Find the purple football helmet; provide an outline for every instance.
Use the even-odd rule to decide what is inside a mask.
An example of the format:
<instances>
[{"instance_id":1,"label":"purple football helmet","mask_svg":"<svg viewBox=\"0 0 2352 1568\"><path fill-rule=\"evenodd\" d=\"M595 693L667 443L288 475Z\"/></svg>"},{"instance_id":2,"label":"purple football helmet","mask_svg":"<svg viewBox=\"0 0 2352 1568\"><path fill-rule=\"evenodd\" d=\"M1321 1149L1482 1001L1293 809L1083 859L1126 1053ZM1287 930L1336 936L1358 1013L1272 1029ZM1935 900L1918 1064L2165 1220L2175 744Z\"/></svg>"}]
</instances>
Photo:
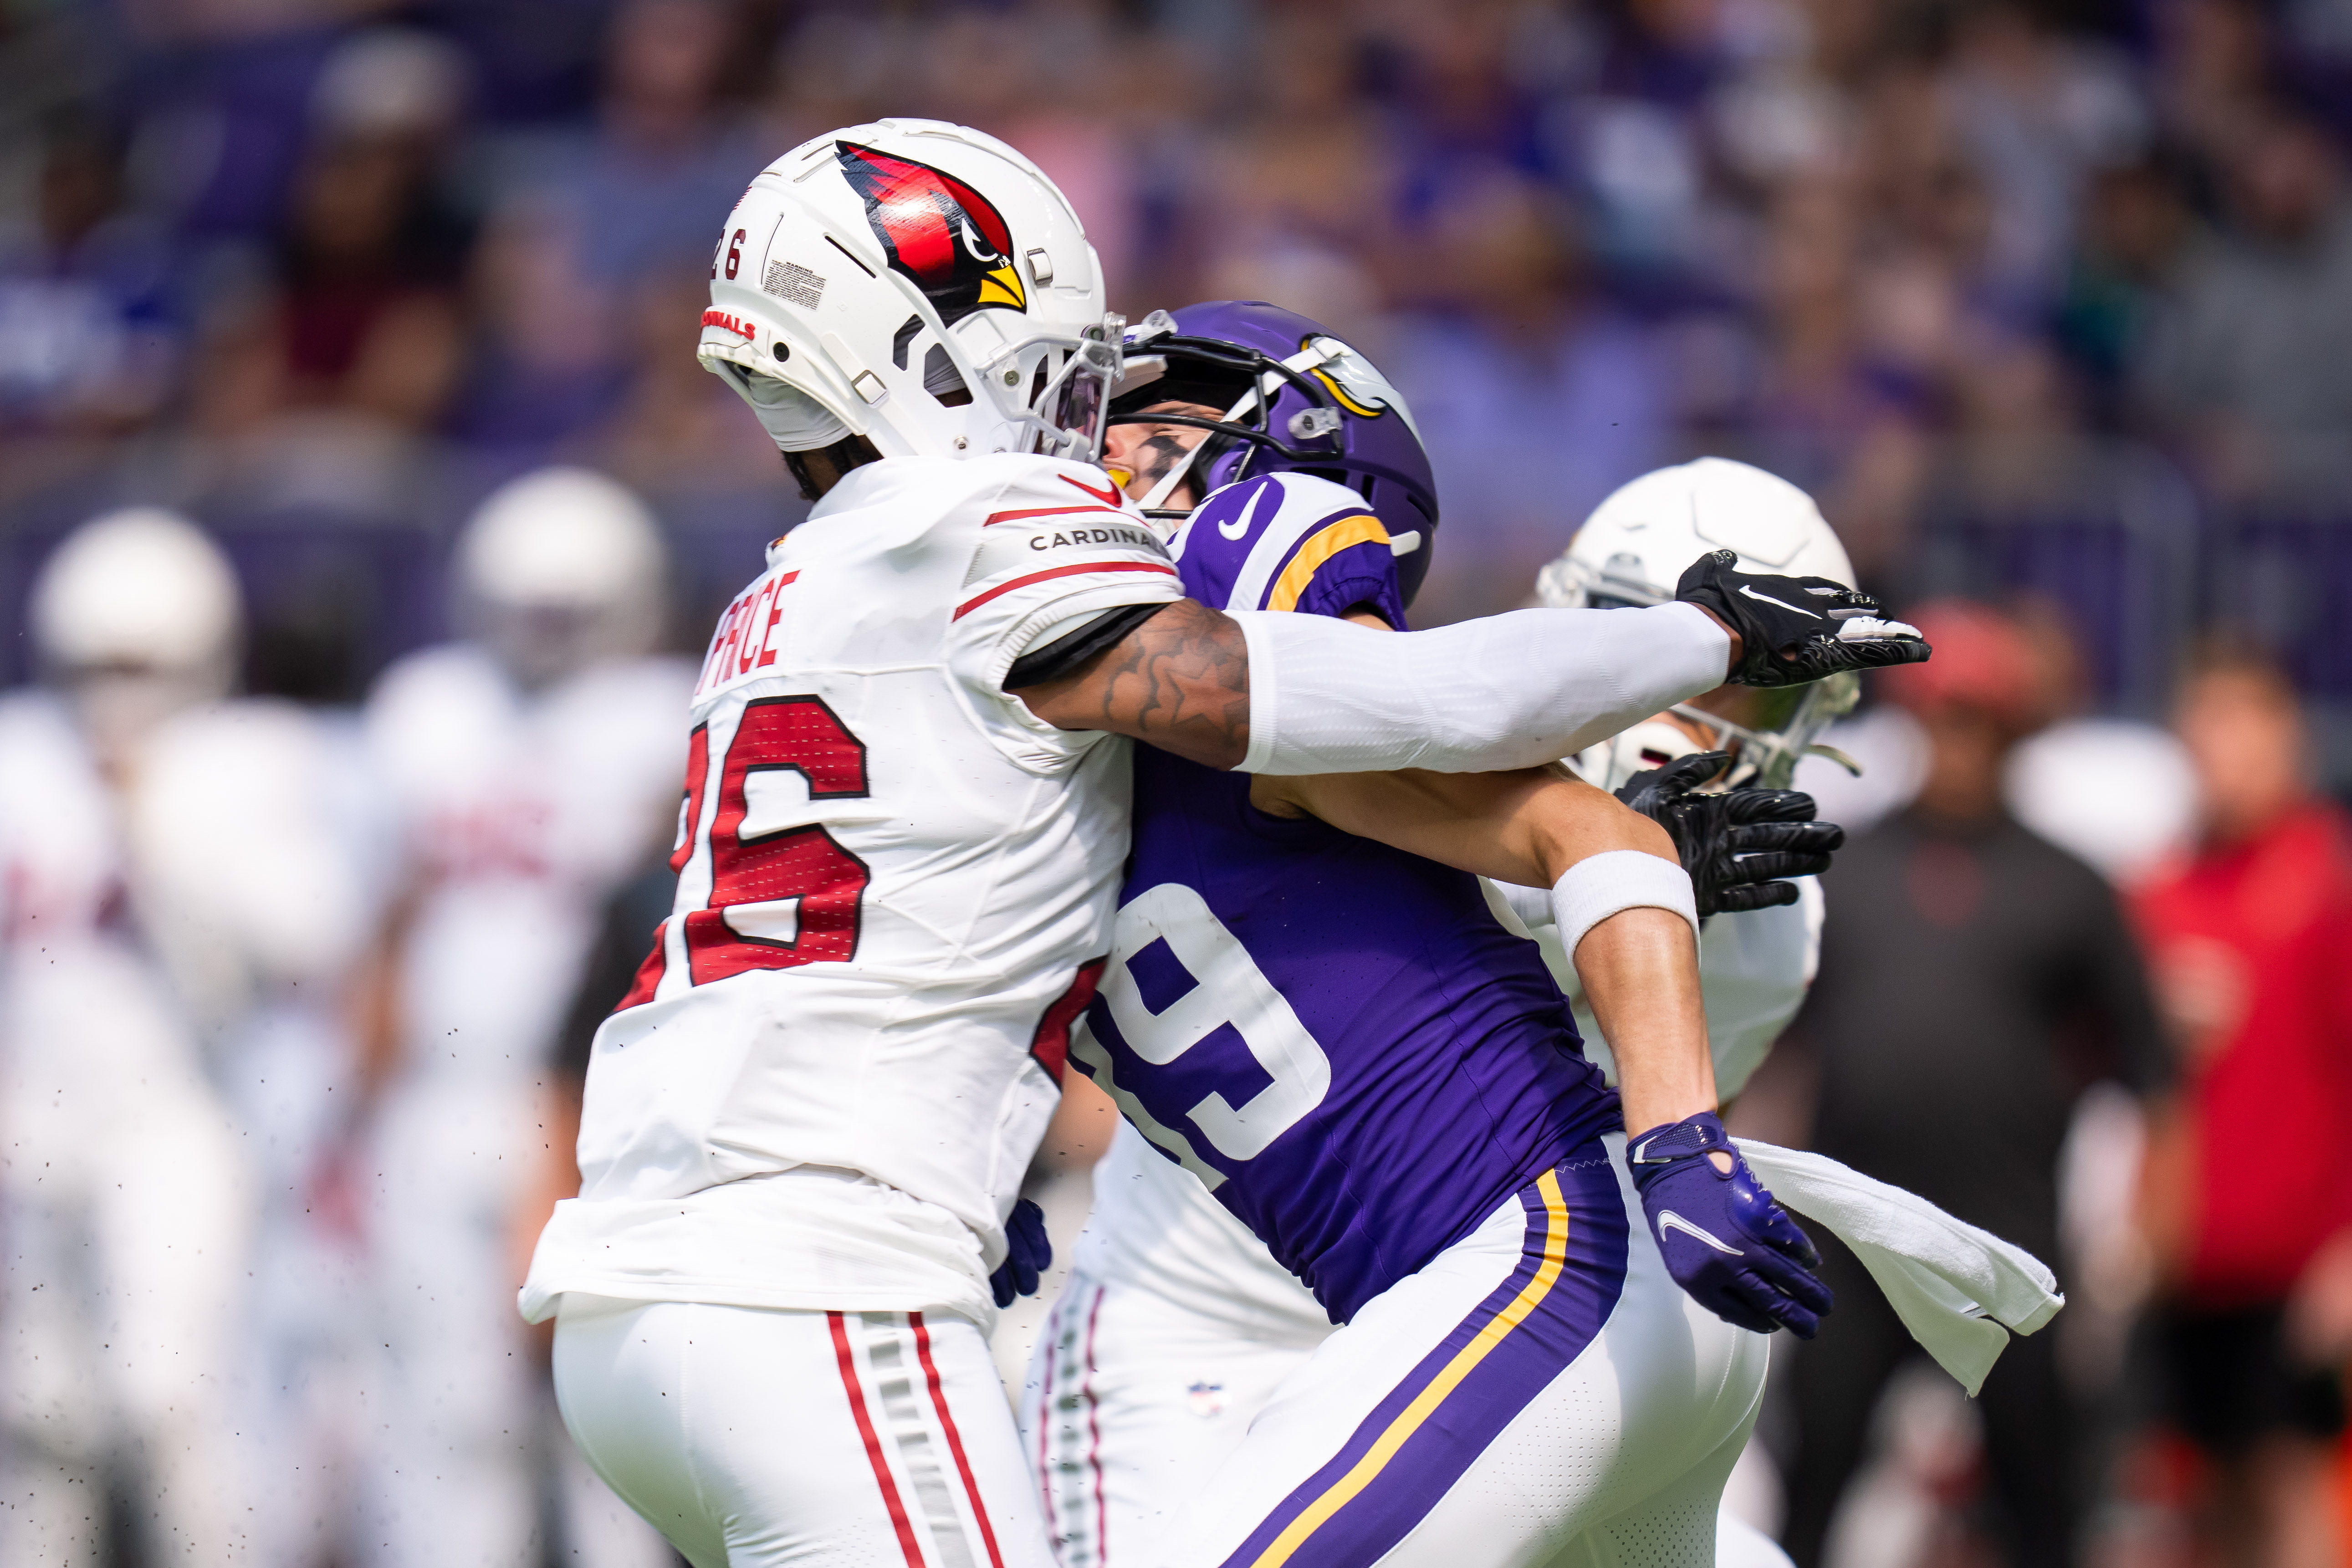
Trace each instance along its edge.
<instances>
[{"instance_id":1,"label":"purple football helmet","mask_svg":"<svg viewBox=\"0 0 2352 1568\"><path fill-rule=\"evenodd\" d=\"M1111 406L1110 424L1159 423L1195 426L1213 432L1177 474L1190 476L1202 495L1255 475L1289 469L1326 478L1359 492L1401 549L1396 561L1403 599L1409 605L1427 574L1439 518L1433 473L1404 400L1369 360L1312 320L1263 301L1210 301L1150 316L1128 331L1125 342L1127 376ZM1177 400L1225 409L1223 419L1142 413L1155 405Z\"/></svg>"}]
</instances>

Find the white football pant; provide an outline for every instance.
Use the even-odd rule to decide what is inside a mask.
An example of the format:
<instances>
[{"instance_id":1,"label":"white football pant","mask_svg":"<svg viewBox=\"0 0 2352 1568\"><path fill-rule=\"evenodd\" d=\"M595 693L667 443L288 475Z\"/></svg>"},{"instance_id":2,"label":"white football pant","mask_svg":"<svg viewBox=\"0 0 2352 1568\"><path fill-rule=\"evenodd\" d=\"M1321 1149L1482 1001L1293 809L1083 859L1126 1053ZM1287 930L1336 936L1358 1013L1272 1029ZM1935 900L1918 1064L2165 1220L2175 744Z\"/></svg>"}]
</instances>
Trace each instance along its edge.
<instances>
[{"instance_id":1,"label":"white football pant","mask_svg":"<svg viewBox=\"0 0 2352 1568\"><path fill-rule=\"evenodd\" d=\"M1538 1564L1764 1568L1787 1561L1768 1540L1733 1522L1717 1537L1719 1493L1751 1427L1766 1366L1766 1340L1728 1326L1690 1300L1666 1273L1616 1159L1562 1168L1554 1205L1532 1190L1316 1347L1248 1339L1231 1322L1208 1321L1148 1291L1074 1280L1039 1342L1022 1411L1063 1567L1265 1568L1342 1561L1481 1568ZM1546 1283L1546 1251L1562 1254Z\"/></svg>"},{"instance_id":2,"label":"white football pant","mask_svg":"<svg viewBox=\"0 0 2352 1568\"><path fill-rule=\"evenodd\" d=\"M698 1568L1050 1568L1054 1563L1003 1385L979 1328L952 1314L763 1310L705 1304L617 1302L570 1292L562 1299L554 1347L555 1385L567 1426L594 1470Z\"/></svg>"}]
</instances>

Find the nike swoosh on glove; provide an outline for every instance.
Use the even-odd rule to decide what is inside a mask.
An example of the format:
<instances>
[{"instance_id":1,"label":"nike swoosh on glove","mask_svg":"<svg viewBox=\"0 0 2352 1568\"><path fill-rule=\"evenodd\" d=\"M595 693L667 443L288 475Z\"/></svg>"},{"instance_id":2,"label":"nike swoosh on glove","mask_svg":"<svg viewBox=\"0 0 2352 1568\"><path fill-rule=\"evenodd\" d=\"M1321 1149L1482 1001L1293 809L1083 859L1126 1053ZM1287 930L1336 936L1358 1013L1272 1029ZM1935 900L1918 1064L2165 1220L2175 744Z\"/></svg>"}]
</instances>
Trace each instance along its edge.
<instances>
[{"instance_id":1,"label":"nike swoosh on glove","mask_svg":"<svg viewBox=\"0 0 2352 1568\"><path fill-rule=\"evenodd\" d=\"M1714 1112L1704 1112L1628 1139L1627 1158L1652 1230L1672 1276L1692 1298L1731 1324L1765 1334L1785 1326L1801 1339L1811 1339L1834 1303L1832 1292L1810 1272L1821 1260L1806 1235L1754 1177ZM1730 1156L1731 1171L1718 1171L1708 1155L1717 1152Z\"/></svg>"},{"instance_id":2,"label":"nike swoosh on glove","mask_svg":"<svg viewBox=\"0 0 2352 1568\"><path fill-rule=\"evenodd\" d=\"M1800 892L1789 878L1820 875L1831 868L1831 855L1843 845L1843 827L1813 820L1816 803L1803 792L1749 787L1703 794L1704 786L1730 764L1728 752L1695 753L1634 775L1616 792L1619 800L1665 827L1692 881L1700 917L1795 903Z\"/></svg>"},{"instance_id":3,"label":"nike swoosh on glove","mask_svg":"<svg viewBox=\"0 0 2352 1568\"><path fill-rule=\"evenodd\" d=\"M1758 688L1805 684L1840 672L1927 661L1933 650L1915 626L1880 617L1880 605L1873 597L1826 578L1742 574L1735 570L1738 556L1727 548L1702 556L1686 569L1677 584L1675 598L1712 611L1743 637L1743 655L1729 681Z\"/></svg>"},{"instance_id":4,"label":"nike swoosh on glove","mask_svg":"<svg viewBox=\"0 0 2352 1568\"><path fill-rule=\"evenodd\" d=\"M1038 1289L1042 1272L1052 1265L1053 1252L1042 1210L1036 1203L1024 1198L1017 1200L1004 1227L1008 1247L1006 1259L991 1274L990 1282L995 1304L1000 1309L1009 1308L1018 1296L1034 1295Z\"/></svg>"}]
</instances>

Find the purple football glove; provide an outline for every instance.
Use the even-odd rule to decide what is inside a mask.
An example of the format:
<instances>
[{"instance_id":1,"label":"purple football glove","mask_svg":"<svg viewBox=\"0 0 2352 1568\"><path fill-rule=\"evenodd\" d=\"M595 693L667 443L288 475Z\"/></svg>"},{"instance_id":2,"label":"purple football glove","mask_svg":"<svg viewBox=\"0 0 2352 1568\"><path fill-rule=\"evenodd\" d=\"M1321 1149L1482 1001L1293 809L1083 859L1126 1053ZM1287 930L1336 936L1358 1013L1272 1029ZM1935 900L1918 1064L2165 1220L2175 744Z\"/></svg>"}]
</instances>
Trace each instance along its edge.
<instances>
[{"instance_id":1,"label":"purple football glove","mask_svg":"<svg viewBox=\"0 0 2352 1568\"><path fill-rule=\"evenodd\" d=\"M1748 1170L1715 1112L1705 1112L1628 1138L1627 1160L1669 1272L1690 1296L1727 1321L1763 1334L1784 1325L1801 1339L1811 1339L1833 1303L1832 1292L1810 1272L1821 1260L1808 1237ZM1708 1155L1718 1151L1730 1156L1731 1171L1718 1171Z\"/></svg>"},{"instance_id":2,"label":"purple football glove","mask_svg":"<svg viewBox=\"0 0 2352 1568\"><path fill-rule=\"evenodd\" d=\"M991 1275L990 1281L995 1303L1000 1309L1009 1308L1017 1297L1035 1294L1042 1272L1051 1265L1053 1253L1042 1210L1033 1200L1018 1199L1004 1226L1008 1247L1006 1258Z\"/></svg>"}]
</instances>

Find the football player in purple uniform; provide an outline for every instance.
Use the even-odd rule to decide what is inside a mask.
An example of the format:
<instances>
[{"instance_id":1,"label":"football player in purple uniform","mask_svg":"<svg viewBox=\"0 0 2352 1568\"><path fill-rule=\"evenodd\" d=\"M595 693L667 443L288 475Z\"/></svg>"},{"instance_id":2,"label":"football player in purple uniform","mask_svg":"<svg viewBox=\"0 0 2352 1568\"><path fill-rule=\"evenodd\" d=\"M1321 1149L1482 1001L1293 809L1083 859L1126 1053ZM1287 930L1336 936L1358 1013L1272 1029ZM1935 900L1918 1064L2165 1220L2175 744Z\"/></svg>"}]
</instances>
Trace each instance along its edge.
<instances>
[{"instance_id":1,"label":"football player in purple uniform","mask_svg":"<svg viewBox=\"0 0 2352 1568\"><path fill-rule=\"evenodd\" d=\"M1597 926L1576 911L1609 855L1570 870L1539 824L1590 788L1560 775L1245 779L1151 754L1137 759L1135 841L1108 971L1071 1057L1116 1099L1130 1121L1243 1221L1342 1327L1298 1363L1316 1329L1199 1202L1173 1194L1111 1246L1193 1241L1240 1258L1227 1321L1270 1330L1281 1382L1182 1523L1175 1561L1261 1565L1465 1552L1491 1563L1531 1563L1581 1541L1604 1562L1644 1541L1667 1549L1660 1562L1713 1563L1717 1497L1751 1424L1764 1362L1755 1330L1811 1329L1829 1300L1803 1268L1811 1247L1730 1152L1715 1115L1702 1016L1648 992L1640 1018L1600 1009L1619 1058L1641 1199L1605 1149L1620 1103L1581 1053L1563 1000L1526 929L1471 871L1555 889L1564 944L1590 984L1624 984L1619 945L1677 943L1686 966L1696 910L1662 893ZM1232 609L1302 611L1399 627L1437 522L1433 489L1402 402L1367 363L1310 321L1259 304L1221 304L1148 324L1109 454L1144 509L1180 520L1170 546L1192 597ZM1055 1404L1094 1405L1090 1382L1057 1377L1056 1355L1087 1360L1101 1299L1080 1332L1066 1300L1043 1350L1031 1414L1065 1566L1103 1558L1108 1508L1055 1483ZM1819 832L1779 823L1743 870L1753 880L1818 868ZM1126 1135L1097 1187L1185 1182ZM1191 511L1194 475L1214 493Z\"/></svg>"}]
</instances>

